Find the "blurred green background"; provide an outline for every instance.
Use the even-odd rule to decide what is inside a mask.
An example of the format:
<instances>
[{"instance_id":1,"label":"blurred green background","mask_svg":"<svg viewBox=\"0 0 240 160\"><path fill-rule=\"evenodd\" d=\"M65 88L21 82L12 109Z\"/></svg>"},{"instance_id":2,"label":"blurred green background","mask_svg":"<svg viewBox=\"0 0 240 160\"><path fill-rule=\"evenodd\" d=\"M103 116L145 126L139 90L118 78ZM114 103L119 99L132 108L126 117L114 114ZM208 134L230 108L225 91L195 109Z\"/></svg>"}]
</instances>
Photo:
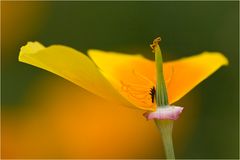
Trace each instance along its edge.
<instances>
[{"instance_id":1,"label":"blurred green background","mask_svg":"<svg viewBox=\"0 0 240 160\"><path fill-rule=\"evenodd\" d=\"M2 156L6 158L52 158L123 158L162 158L163 154L156 151L150 152L138 151L121 155L120 151L115 154L106 153L101 155L81 154L73 155L57 149L46 154L39 152L29 156L27 148L22 155L21 151L17 151L21 145L14 147L8 144L15 144L9 133L16 137L21 133L22 128L18 126L16 122L29 123L22 120L31 114L31 108L35 106L28 103L32 102L41 103L41 96L32 100L31 95L41 91L41 87L34 90L33 86L40 86L41 81L48 81L49 79L61 82L48 84L58 87L62 84L75 88L75 86L50 73L16 61L21 46L25 45L28 41L38 41L47 46L53 44L64 44L84 52L88 49L92 48L125 52L130 54L141 53L148 58L153 58L149 45L156 36L162 36L162 48L165 61L199 53L203 51L220 51L229 59L230 65L219 70L202 83L176 104L186 106L187 99L192 99L193 103L185 108L185 112L198 112L190 116L187 121L193 121L191 131L185 135L185 140L175 144L176 158L238 158L239 150L238 146L239 142L239 69L239 2L1 2L1 75L1 92L2 120ZM181 133L188 132L188 127L175 129L185 131ZM174 133L174 140L181 139L178 135Z\"/></svg>"}]
</instances>

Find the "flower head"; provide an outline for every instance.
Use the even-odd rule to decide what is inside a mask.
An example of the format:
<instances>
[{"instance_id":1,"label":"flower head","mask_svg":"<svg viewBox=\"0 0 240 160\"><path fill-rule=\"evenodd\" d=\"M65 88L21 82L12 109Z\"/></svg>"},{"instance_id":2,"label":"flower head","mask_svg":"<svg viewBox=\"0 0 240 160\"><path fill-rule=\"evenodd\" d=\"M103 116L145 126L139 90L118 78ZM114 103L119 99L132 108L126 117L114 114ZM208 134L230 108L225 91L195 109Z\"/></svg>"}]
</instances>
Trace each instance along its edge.
<instances>
[{"instance_id":1,"label":"flower head","mask_svg":"<svg viewBox=\"0 0 240 160\"><path fill-rule=\"evenodd\" d=\"M72 48L61 45L54 45L47 47L44 46L38 42L28 42L27 45L22 47L19 55L19 61L30 64L43 69L47 70L64 78L97 95L113 101L121 102L127 106L138 108L148 111L154 111L157 109L156 105L156 101L153 96L152 92L156 87L156 71L155 62L147 59L140 55L130 55L114 52L109 52L98 50L89 50L88 54L90 58L82 53ZM169 105L177 101L202 81L222 66L228 64L228 60L220 52L203 52L203 53L189 57L173 61L163 63L163 71L168 97Z\"/></svg>"}]
</instances>

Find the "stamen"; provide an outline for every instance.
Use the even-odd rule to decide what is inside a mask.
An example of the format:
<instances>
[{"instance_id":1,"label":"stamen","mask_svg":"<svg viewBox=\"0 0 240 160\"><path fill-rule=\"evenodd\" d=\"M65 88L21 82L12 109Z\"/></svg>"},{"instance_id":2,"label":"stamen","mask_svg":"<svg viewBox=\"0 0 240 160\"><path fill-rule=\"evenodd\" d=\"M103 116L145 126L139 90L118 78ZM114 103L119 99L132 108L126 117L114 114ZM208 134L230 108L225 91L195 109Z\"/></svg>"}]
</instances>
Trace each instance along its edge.
<instances>
[{"instance_id":1,"label":"stamen","mask_svg":"<svg viewBox=\"0 0 240 160\"><path fill-rule=\"evenodd\" d=\"M172 81L172 77L174 73L175 69L174 71L174 67L171 63L171 74L170 74L168 79L165 79L165 82L166 86L169 86L171 81Z\"/></svg>"},{"instance_id":2,"label":"stamen","mask_svg":"<svg viewBox=\"0 0 240 160\"><path fill-rule=\"evenodd\" d=\"M148 83L152 84L153 82L139 73L137 71L133 70L132 72L134 73L132 74L139 78L143 80L148 82Z\"/></svg>"}]
</instances>

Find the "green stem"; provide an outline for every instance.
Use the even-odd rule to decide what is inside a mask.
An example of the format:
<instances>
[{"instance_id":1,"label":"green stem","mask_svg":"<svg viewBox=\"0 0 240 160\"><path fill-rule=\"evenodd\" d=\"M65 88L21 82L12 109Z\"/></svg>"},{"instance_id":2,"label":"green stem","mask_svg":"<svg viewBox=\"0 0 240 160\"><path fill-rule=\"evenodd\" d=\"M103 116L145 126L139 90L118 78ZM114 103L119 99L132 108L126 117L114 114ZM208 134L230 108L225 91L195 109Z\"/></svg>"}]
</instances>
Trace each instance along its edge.
<instances>
[{"instance_id":1,"label":"green stem","mask_svg":"<svg viewBox=\"0 0 240 160\"><path fill-rule=\"evenodd\" d=\"M163 142L166 158L167 159L175 159L174 150L172 139L172 133L173 125L173 121L171 120L155 120L155 122L157 126L160 130Z\"/></svg>"}]
</instances>

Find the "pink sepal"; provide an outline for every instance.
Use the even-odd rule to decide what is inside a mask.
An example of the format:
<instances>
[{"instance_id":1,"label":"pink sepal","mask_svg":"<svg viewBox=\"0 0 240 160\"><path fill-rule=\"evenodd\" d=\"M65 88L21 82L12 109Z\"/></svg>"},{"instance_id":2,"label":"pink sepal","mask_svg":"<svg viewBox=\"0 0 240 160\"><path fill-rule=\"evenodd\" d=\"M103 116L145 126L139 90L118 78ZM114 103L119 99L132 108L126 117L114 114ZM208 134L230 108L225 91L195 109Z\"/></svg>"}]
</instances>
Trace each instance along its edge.
<instances>
[{"instance_id":1,"label":"pink sepal","mask_svg":"<svg viewBox=\"0 0 240 160\"><path fill-rule=\"evenodd\" d=\"M173 106L166 106L164 107L158 107L156 111L152 112L147 112L143 114L147 119L148 120L154 119L167 120L175 120L179 118L179 116L181 113L183 109L183 107Z\"/></svg>"}]
</instances>

